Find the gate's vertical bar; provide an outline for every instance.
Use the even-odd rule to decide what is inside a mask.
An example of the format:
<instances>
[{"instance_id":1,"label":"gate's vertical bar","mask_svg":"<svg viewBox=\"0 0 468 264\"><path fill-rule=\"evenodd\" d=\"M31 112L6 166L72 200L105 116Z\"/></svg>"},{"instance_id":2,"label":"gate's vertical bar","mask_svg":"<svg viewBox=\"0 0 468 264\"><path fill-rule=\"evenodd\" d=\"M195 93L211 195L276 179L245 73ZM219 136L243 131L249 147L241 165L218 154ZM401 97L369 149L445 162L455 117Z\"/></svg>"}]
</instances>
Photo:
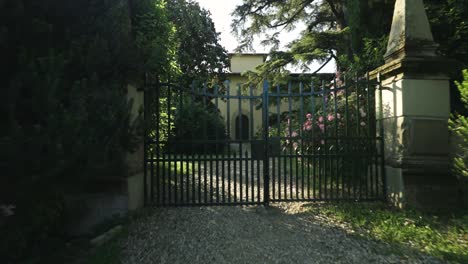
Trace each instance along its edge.
<instances>
[{"instance_id":1,"label":"gate's vertical bar","mask_svg":"<svg viewBox=\"0 0 468 264\"><path fill-rule=\"evenodd\" d=\"M206 147L205 145L205 150L203 153L203 173L204 197L204 204L207 204L208 202L208 182L207 177L208 179L207 171L207 167L208 167L207 163L208 155L206 151Z\"/></svg>"},{"instance_id":2,"label":"gate's vertical bar","mask_svg":"<svg viewBox=\"0 0 468 264\"><path fill-rule=\"evenodd\" d=\"M179 153L179 158L178 160L176 155L176 168L177 174L180 174L180 180L179 184L180 188L180 203L183 204L184 196L184 172L183 168L184 160L183 160L185 145L184 147L183 143L181 148L178 144L180 143L176 143L177 145L176 150L180 150L181 153ZM183 89L181 86L179 97L180 95L179 102L179 109L183 109ZM177 163L178 163L180 163L180 173L178 169L177 171ZM179 189L177 185L176 186L176 190ZM177 200L176 198L176 202L177 204ZM177 195L177 190L176 193Z\"/></svg>"},{"instance_id":3,"label":"gate's vertical bar","mask_svg":"<svg viewBox=\"0 0 468 264\"><path fill-rule=\"evenodd\" d=\"M172 96L172 92L170 88L170 86L167 87L168 99L167 109L168 113L168 120L167 139L167 143L165 143L169 145L172 143L171 140L171 112ZM172 192L171 187L172 183L172 179L171 171L172 173L171 164L171 153L169 150L167 154L168 170L168 188L169 204L171 203L172 199Z\"/></svg>"},{"instance_id":4,"label":"gate's vertical bar","mask_svg":"<svg viewBox=\"0 0 468 264\"><path fill-rule=\"evenodd\" d=\"M310 194L311 194L310 190L311 186L310 171L311 164L310 147L312 146L310 141L310 137L306 137L307 142L306 146L308 145L309 147L306 147L306 152L303 152L307 154L307 199L310 200L311 198ZM304 128L304 133L308 133L306 132L309 131L313 130L312 112L311 110L310 115L308 114L306 115L307 121L306 120L307 124ZM311 83L310 104L312 108L313 102L311 101L315 100L313 98L313 80Z\"/></svg>"},{"instance_id":5,"label":"gate's vertical bar","mask_svg":"<svg viewBox=\"0 0 468 264\"><path fill-rule=\"evenodd\" d=\"M202 186L202 176L201 165L202 155L201 153L197 153L197 163L198 175L197 173L198 179L198 203L201 204L202 202L202 196L201 192Z\"/></svg>"},{"instance_id":6,"label":"gate's vertical bar","mask_svg":"<svg viewBox=\"0 0 468 264\"><path fill-rule=\"evenodd\" d=\"M249 192L248 185L249 175L248 156L248 152L249 151L245 150L245 164L246 184L246 188L245 192L246 196L245 202L249 202Z\"/></svg>"},{"instance_id":7,"label":"gate's vertical bar","mask_svg":"<svg viewBox=\"0 0 468 264\"><path fill-rule=\"evenodd\" d=\"M350 141L349 136L349 112L348 110L349 106L349 102L348 95L349 97L348 90L349 86L346 77L346 75L344 75L344 80L345 88L344 86L345 96L345 154L344 158L345 158L344 164L346 164L345 170L346 168L347 172L349 169L348 167L350 164L349 145ZM351 197L351 181L349 173L349 171L347 175L346 174L347 180L346 178L347 192L348 198Z\"/></svg>"},{"instance_id":8,"label":"gate's vertical bar","mask_svg":"<svg viewBox=\"0 0 468 264\"><path fill-rule=\"evenodd\" d=\"M323 122L323 133L324 137L323 141L324 153L323 161L324 167L323 171L324 173L323 178L324 176L324 198L327 199L328 197L327 179L328 165L328 160L329 156L328 147L327 127L326 123L328 111L327 110L327 104L328 100L327 93L324 80L322 80L322 90L323 106L322 104L323 112L322 118Z\"/></svg>"},{"instance_id":9,"label":"gate's vertical bar","mask_svg":"<svg viewBox=\"0 0 468 264\"><path fill-rule=\"evenodd\" d=\"M225 152L221 153L221 193L222 203L224 204L226 200L225 190ZM226 139L225 139L223 140L228 140ZM222 143L225 144L225 142Z\"/></svg>"},{"instance_id":10,"label":"gate's vertical bar","mask_svg":"<svg viewBox=\"0 0 468 264\"><path fill-rule=\"evenodd\" d=\"M379 164L378 151L379 153L377 126L378 119L377 118L377 111L378 111L376 103L377 103L377 96L376 92L379 90L378 83L374 84L376 85L371 85L372 89L372 95L371 93L372 103L371 105L372 109L373 126L372 135L373 139L372 140L372 154L373 160L372 168L376 171L372 171L373 178L372 191L372 197L378 199L378 188L379 176L378 178L379 172Z\"/></svg>"},{"instance_id":11,"label":"gate's vertical bar","mask_svg":"<svg viewBox=\"0 0 468 264\"><path fill-rule=\"evenodd\" d=\"M210 204L213 204L213 198L214 194L213 189L214 189L213 172L213 155L212 150L213 146L210 146L210 144L212 141L211 141L212 137L207 136L206 140L210 143L207 143L208 144L209 160L209 167L210 189L209 193L210 197ZM207 93L206 95L207 97L212 95L213 94L208 95ZM214 130L214 133L217 134L217 132L218 131ZM215 145L217 144L215 141Z\"/></svg>"},{"instance_id":12,"label":"gate's vertical bar","mask_svg":"<svg viewBox=\"0 0 468 264\"><path fill-rule=\"evenodd\" d=\"M213 157L213 153L210 153L209 156L209 165L210 183L210 204L213 204L214 190L213 192L214 187L213 176L213 162L214 158Z\"/></svg>"},{"instance_id":13,"label":"gate's vertical bar","mask_svg":"<svg viewBox=\"0 0 468 264\"><path fill-rule=\"evenodd\" d=\"M381 143L380 146L380 151L381 171L380 176L382 179L382 195L383 200L387 200L387 187L385 171L385 163L384 146L385 142L384 141L384 137L383 116L383 98L382 91L383 89L381 81L381 75L379 71L378 75L379 103L379 118L380 122L379 126L380 138Z\"/></svg>"},{"instance_id":14,"label":"gate's vertical bar","mask_svg":"<svg viewBox=\"0 0 468 264\"><path fill-rule=\"evenodd\" d=\"M264 80L263 87L263 126L264 148L264 160L263 164L264 184L264 205L267 206L269 205L270 194L269 191L269 162L268 139L268 120L269 116L268 109L269 105L268 98L269 85L267 81L268 80Z\"/></svg>"},{"instance_id":15,"label":"gate's vertical bar","mask_svg":"<svg viewBox=\"0 0 468 264\"><path fill-rule=\"evenodd\" d=\"M301 189L302 199L306 198L305 197L304 188L304 168L305 164L304 147L304 131L303 127L304 123L304 107L303 88L303 84L304 83L300 82L300 117L299 132L301 144L300 153L299 153L301 160Z\"/></svg>"},{"instance_id":16,"label":"gate's vertical bar","mask_svg":"<svg viewBox=\"0 0 468 264\"><path fill-rule=\"evenodd\" d=\"M359 147L362 139L361 134L361 126L363 121L361 119L361 110L362 112L360 98L361 97L360 90L360 86L358 74L355 75L356 89L356 96L357 114L356 112L357 118L357 139L356 137L357 142L354 144ZM361 164L362 160L362 157L357 156L356 159L357 168L357 172L356 176L358 177L359 190L359 194L358 195L360 201L362 198L362 168ZM363 153L361 153L359 148L356 149L357 153L357 154L361 155Z\"/></svg>"},{"instance_id":17,"label":"gate's vertical bar","mask_svg":"<svg viewBox=\"0 0 468 264\"><path fill-rule=\"evenodd\" d=\"M230 94L230 84L228 80L227 82L227 98L226 100L227 106L226 112L227 110L227 130L229 143L228 146L228 156L227 161L228 169L227 167L228 185L228 192L227 190L228 198L228 203L232 202L231 201L231 144L230 144L232 139L231 138L230 116L230 99L231 101Z\"/></svg>"},{"instance_id":18,"label":"gate's vertical bar","mask_svg":"<svg viewBox=\"0 0 468 264\"><path fill-rule=\"evenodd\" d=\"M230 132L228 104L229 104L229 81L225 81L224 83L224 87L226 90L226 105L227 119L226 127L227 129L224 136L223 142L223 146L225 147L224 143L225 144L229 142L230 138ZM225 180L225 164L226 154L224 150L222 154L221 153L222 159L222 178L221 182L222 188L222 202L225 203L226 201ZM230 147L228 143L227 145L227 151L229 151ZM229 160L228 163L229 165Z\"/></svg>"},{"instance_id":19,"label":"gate's vertical bar","mask_svg":"<svg viewBox=\"0 0 468 264\"><path fill-rule=\"evenodd\" d=\"M292 125L291 120L292 122L292 114L291 116L292 110L292 87L291 82L288 82L288 130L289 150L289 156L288 154L289 162L289 187L290 199L294 198L293 197L293 176L292 171L293 167L292 160L293 155L292 154Z\"/></svg>"},{"instance_id":20,"label":"gate's vertical bar","mask_svg":"<svg viewBox=\"0 0 468 264\"><path fill-rule=\"evenodd\" d=\"M207 166L208 168L207 161L208 157L207 150L208 139L207 134L207 121L204 117L203 120L203 135L202 139L203 149L203 171L204 191L204 204L207 204L208 197L207 172ZM207 86L206 81L204 84L203 82L202 95L203 109L206 110L207 108L207 104L206 99L207 95L206 90L207 92Z\"/></svg>"},{"instance_id":21,"label":"gate's vertical bar","mask_svg":"<svg viewBox=\"0 0 468 264\"><path fill-rule=\"evenodd\" d=\"M372 176L373 178L372 171L372 162L373 156L371 151L372 147L372 138L376 137L372 135L371 111L371 106L370 85L369 72L367 72L366 75L366 93L367 115L367 123L368 127L367 132L368 141L366 143L366 169L367 175L365 184L366 188L366 199L369 199L369 184L371 188L371 194L372 192L372 181L373 183Z\"/></svg>"},{"instance_id":22,"label":"gate's vertical bar","mask_svg":"<svg viewBox=\"0 0 468 264\"><path fill-rule=\"evenodd\" d=\"M153 143L154 149L151 149L152 154L156 149L156 174L157 194L157 199L159 203L159 191L160 179L159 181L160 173L159 169L160 141L160 126L159 122L155 122L156 124L156 138L153 142L153 139L150 141L155 143ZM156 78L156 115L156 120L160 120L160 91L161 87L160 83L159 78ZM151 190L151 202L154 202L154 175L154 171L152 167L151 170L150 186ZM153 167L154 159L152 158L151 163ZM153 96L150 96L150 100L154 100ZM152 115L149 120L153 121ZM150 94L153 95L151 90ZM153 103L150 101L150 105ZM147 183L145 182L145 188Z\"/></svg>"},{"instance_id":23,"label":"gate's vertical bar","mask_svg":"<svg viewBox=\"0 0 468 264\"><path fill-rule=\"evenodd\" d=\"M282 155L283 161L283 179L284 179L283 183L284 195L284 199L287 200L288 192L288 184L287 169L288 159L287 150L287 146L284 146L284 150ZM289 128L285 127L285 131L287 131L287 129ZM286 140L288 140L287 137Z\"/></svg>"},{"instance_id":24,"label":"gate's vertical bar","mask_svg":"<svg viewBox=\"0 0 468 264\"><path fill-rule=\"evenodd\" d=\"M157 204L159 204L159 198L160 194L159 189L161 184L160 179L160 168L159 164L160 152L160 126L159 122L153 122L156 123L156 137L153 144L154 148L155 149L151 149L152 154L156 149L156 173L157 195ZM161 109L160 100L160 92L161 86L158 78L157 77L156 82L156 120L160 120L160 107ZM151 175L150 184L152 190L154 187L154 181L153 183L154 175L154 171L152 167ZM155 99L152 96L148 99L153 100ZM153 121L152 116L151 116L149 120ZM153 196L151 196L151 199L153 203ZM152 159L151 163L153 164L154 160ZM146 185L148 183L145 183L145 187ZM150 100L150 104L151 106L151 102ZM153 140L150 141L153 142ZM151 93L152 95L152 90Z\"/></svg>"},{"instance_id":25,"label":"gate's vertical bar","mask_svg":"<svg viewBox=\"0 0 468 264\"><path fill-rule=\"evenodd\" d=\"M195 154L193 151L190 153L191 163L191 176L192 180L191 185L191 194L192 196L191 203L194 204L196 203L196 190L195 186L196 182L195 176L196 172L195 159ZM193 146L192 147L193 149Z\"/></svg>"},{"instance_id":26,"label":"gate's vertical bar","mask_svg":"<svg viewBox=\"0 0 468 264\"><path fill-rule=\"evenodd\" d=\"M276 168L275 170L276 164L276 157L272 157L272 164L271 169L272 177L272 185L271 183L272 191L272 199L275 200L276 198L276 193L275 195L276 188L275 184L276 172Z\"/></svg>"},{"instance_id":27,"label":"gate's vertical bar","mask_svg":"<svg viewBox=\"0 0 468 264\"><path fill-rule=\"evenodd\" d=\"M272 199L275 200L276 198L276 165L276 157L272 155L272 165L271 169L272 177L272 185L271 183L272 191ZM268 132L268 137L270 137L270 126L266 129L268 129L267 134ZM279 98L279 94L276 94L277 97L275 98ZM279 171L278 173L278 180L279 178ZM272 90L273 94L275 93Z\"/></svg>"},{"instance_id":28,"label":"gate's vertical bar","mask_svg":"<svg viewBox=\"0 0 468 264\"><path fill-rule=\"evenodd\" d=\"M276 88L277 96L277 104L276 108L277 116L277 127L278 135L277 135L280 141L279 143L281 144L281 107L280 109L281 103L281 96L280 85L278 84ZM278 199L281 200L281 178L282 174L284 176L281 172L281 162L282 156L281 151L278 156Z\"/></svg>"},{"instance_id":29,"label":"gate's vertical bar","mask_svg":"<svg viewBox=\"0 0 468 264\"><path fill-rule=\"evenodd\" d=\"M252 152L253 146L252 144L254 140L254 132L253 134L254 128L254 114L253 116L254 110L253 105L255 98L254 100L253 88L251 84L249 86L250 101L249 99L250 109L250 137L251 141L250 160L249 159L251 171L250 169L251 179L251 198L252 202L255 202L254 195L254 186L255 188L254 179L254 164Z\"/></svg>"},{"instance_id":30,"label":"gate's vertical bar","mask_svg":"<svg viewBox=\"0 0 468 264\"><path fill-rule=\"evenodd\" d=\"M294 154L295 178L295 196L296 200L299 200L299 158L300 156L298 148L294 148Z\"/></svg>"},{"instance_id":31,"label":"gate's vertical bar","mask_svg":"<svg viewBox=\"0 0 468 264\"><path fill-rule=\"evenodd\" d=\"M334 101L334 113L335 139L334 154L333 152L334 161L332 162L333 166L333 171L335 175L336 184L335 197L335 198L339 198L340 180L338 167L339 165L338 159L339 161L338 144L339 144L338 140L339 136L338 123L338 101L337 92L338 86L337 88L336 73L333 80L334 91L333 89Z\"/></svg>"},{"instance_id":32,"label":"gate's vertical bar","mask_svg":"<svg viewBox=\"0 0 468 264\"><path fill-rule=\"evenodd\" d=\"M234 190L234 203L236 203L238 202L237 197L237 152L234 152L233 155L233 176L234 180L233 184Z\"/></svg>"},{"instance_id":33,"label":"gate's vertical bar","mask_svg":"<svg viewBox=\"0 0 468 264\"><path fill-rule=\"evenodd\" d=\"M315 132L316 112L316 95L314 87L314 83L312 80L311 85L311 115L312 113L311 122L311 134L312 156L312 182L313 180L312 193L313 199L316 199L316 179L317 181L316 174L317 169L316 162L316 150L317 146L316 143L317 141L315 137Z\"/></svg>"},{"instance_id":34,"label":"gate's vertical bar","mask_svg":"<svg viewBox=\"0 0 468 264\"><path fill-rule=\"evenodd\" d=\"M261 189L260 165L260 159L256 159L256 164L257 182L256 186L257 190L257 203L260 203L261 199L260 189ZM263 117L262 115L262 119L263 121Z\"/></svg>"},{"instance_id":35,"label":"gate's vertical bar","mask_svg":"<svg viewBox=\"0 0 468 264\"><path fill-rule=\"evenodd\" d=\"M239 115L238 115L239 133L239 184L240 200L242 203L243 197L243 180L242 182L243 174L243 165L243 160L242 162L243 156L243 152L242 145L244 138L243 124L242 103L242 98L241 87L239 84L238 89L238 111Z\"/></svg>"},{"instance_id":36,"label":"gate's vertical bar","mask_svg":"<svg viewBox=\"0 0 468 264\"><path fill-rule=\"evenodd\" d=\"M195 150L194 143L193 143L195 136L193 132L191 136L192 141L191 144L190 149L192 168L192 204L195 204L196 202L196 188L195 183L196 185L195 173L196 175L195 166ZM195 84L196 83L192 82L191 87L191 109L195 108L194 107L195 99Z\"/></svg>"},{"instance_id":37,"label":"gate's vertical bar","mask_svg":"<svg viewBox=\"0 0 468 264\"><path fill-rule=\"evenodd\" d=\"M219 150L220 152L219 145L219 137L217 129L215 132L216 147L215 154L216 169L215 173L216 181L216 201L218 204L220 199L219 190ZM219 110L219 101L218 103L219 97L219 86L216 84L214 88L215 105L217 110Z\"/></svg>"},{"instance_id":38,"label":"gate's vertical bar","mask_svg":"<svg viewBox=\"0 0 468 264\"><path fill-rule=\"evenodd\" d=\"M240 140L241 136L241 132L237 129L240 128L239 124L241 123L242 115L240 107L240 90L239 86L238 84L237 97L234 94L234 98L237 98L238 102L237 116L233 117L235 118L234 120L235 140ZM233 174L234 180L234 203L238 203L237 186L237 151L235 151L234 154Z\"/></svg>"},{"instance_id":39,"label":"gate's vertical bar","mask_svg":"<svg viewBox=\"0 0 468 264\"><path fill-rule=\"evenodd\" d=\"M371 101L372 123L373 124L372 131L372 140L371 138L372 143L371 147L372 149L371 153L372 157L372 166L371 164L372 172L371 170L372 177L371 190L372 190L371 194L374 199L378 198L377 192L378 184L379 165L378 152L378 145L377 122L377 108L376 103L377 97L376 93L378 89L377 84L373 85L369 84L371 88L371 97L372 103Z\"/></svg>"}]
</instances>

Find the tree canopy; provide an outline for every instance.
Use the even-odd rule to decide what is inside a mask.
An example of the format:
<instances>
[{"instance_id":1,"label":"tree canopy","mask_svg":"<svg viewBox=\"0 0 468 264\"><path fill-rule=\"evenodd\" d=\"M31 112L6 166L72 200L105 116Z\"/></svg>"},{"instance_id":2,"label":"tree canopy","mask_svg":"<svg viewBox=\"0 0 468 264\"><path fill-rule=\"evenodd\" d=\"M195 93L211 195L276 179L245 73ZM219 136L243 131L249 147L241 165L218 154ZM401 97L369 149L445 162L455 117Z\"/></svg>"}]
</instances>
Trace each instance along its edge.
<instances>
[{"instance_id":1,"label":"tree canopy","mask_svg":"<svg viewBox=\"0 0 468 264\"><path fill-rule=\"evenodd\" d=\"M191 81L195 79L206 80L223 73L228 68L229 62L227 52L219 43L219 34L216 30L210 14L207 10L201 8L198 3L192 1L182 0L167 1L168 18L175 25L176 29L175 39L177 52L176 55L178 66L181 72L176 76L180 79Z\"/></svg>"},{"instance_id":2,"label":"tree canopy","mask_svg":"<svg viewBox=\"0 0 468 264\"><path fill-rule=\"evenodd\" d=\"M371 1L343 0L244 0L242 4L236 7L232 25L233 31L240 39L238 50L252 49L253 37L262 34L266 34L263 44L271 45L270 60L258 68L258 74L264 76L271 73L276 74L286 71L284 65L291 64L305 67L308 63L314 60L324 61L328 56L336 56L338 60L338 65L341 70L368 71L383 64L383 57L386 47L387 35L389 34L395 0L377 0ZM460 60L465 66L468 61L467 53L468 33L466 21L468 21L468 2L459 0L438 1L434 0L426 0L425 3L435 40L440 44L439 52L443 55ZM298 39L290 41L287 46L287 50L279 51L279 32L284 31L289 31L295 28L299 23L303 23L307 26Z\"/></svg>"},{"instance_id":3,"label":"tree canopy","mask_svg":"<svg viewBox=\"0 0 468 264\"><path fill-rule=\"evenodd\" d=\"M268 36L261 43L272 46L271 59L260 68L261 74L276 73L283 70L285 65L290 64L306 67L307 64L315 60L323 61L330 56L351 62L356 54L360 54L365 47L363 38L382 38L384 32L389 31L391 13L385 12L391 7L392 1L383 1L379 5L373 1L341 0L327 0L323 1L309 0L289 0L285 1L273 0L244 0L243 4L237 6L233 14L235 18L232 24L233 30L241 40L238 50L252 49L253 37L260 34L264 33ZM294 29L299 23L304 23L307 28L302 33L299 38L290 42L287 46L288 50L279 52L279 32L284 31L289 31Z\"/></svg>"},{"instance_id":4,"label":"tree canopy","mask_svg":"<svg viewBox=\"0 0 468 264\"><path fill-rule=\"evenodd\" d=\"M64 200L65 195L114 188L119 185L127 173L125 157L128 152L134 151L137 143L141 141L141 122L132 122L130 116L131 103L126 96L128 84L143 88L147 75L158 77L164 82L171 76L207 76L218 72L225 67L227 55L218 43L217 35L208 12L191 2L184 1L144 0L119 0L113 1L91 0L0 0L0 54L2 67L1 71L3 102L0 106L1 121L0 126L0 168L3 172L0 178L0 205L9 204L17 206L14 215L5 220L0 214L0 255L7 257L6 261L16 263L21 257L46 255L51 252L42 249L51 245L43 242L61 238L64 232L67 209Z\"/></svg>"}]
</instances>

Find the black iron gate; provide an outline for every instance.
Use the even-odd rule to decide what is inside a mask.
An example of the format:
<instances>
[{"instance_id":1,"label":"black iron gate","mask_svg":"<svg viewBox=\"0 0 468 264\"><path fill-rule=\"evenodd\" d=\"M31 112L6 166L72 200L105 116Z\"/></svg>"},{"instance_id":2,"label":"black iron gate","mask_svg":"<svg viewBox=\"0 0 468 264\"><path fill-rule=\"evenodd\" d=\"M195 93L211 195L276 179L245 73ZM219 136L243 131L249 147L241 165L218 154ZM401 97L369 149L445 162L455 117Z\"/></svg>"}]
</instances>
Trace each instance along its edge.
<instances>
[{"instance_id":1,"label":"black iron gate","mask_svg":"<svg viewBox=\"0 0 468 264\"><path fill-rule=\"evenodd\" d=\"M271 202L289 201L340 200L377 200L384 199L383 141L376 120L375 98L377 83L372 83L366 78L356 78L347 81L337 78L331 82L311 83L291 82L286 85L271 86L265 81L262 86L233 87L227 82L222 85L192 85L188 87L156 83L148 86L145 95L146 140L145 145L145 195L147 204L162 206L267 204Z\"/></svg>"}]
</instances>

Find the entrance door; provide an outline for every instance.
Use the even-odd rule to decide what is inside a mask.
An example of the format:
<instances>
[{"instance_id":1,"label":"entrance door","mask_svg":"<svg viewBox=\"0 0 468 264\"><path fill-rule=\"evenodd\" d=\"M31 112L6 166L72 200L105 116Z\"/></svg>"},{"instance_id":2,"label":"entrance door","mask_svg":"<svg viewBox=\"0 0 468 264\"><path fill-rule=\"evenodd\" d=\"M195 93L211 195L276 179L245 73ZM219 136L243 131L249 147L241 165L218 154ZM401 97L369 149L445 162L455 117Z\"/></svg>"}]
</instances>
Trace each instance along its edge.
<instances>
[{"instance_id":1,"label":"entrance door","mask_svg":"<svg viewBox=\"0 0 468 264\"><path fill-rule=\"evenodd\" d=\"M242 114L242 115L237 116L235 124L236 124L236 128L235 126L236 131L235 136L237 140L248 140L249 138L249 120L247 116Z\"/></svg>"}]
</instances>

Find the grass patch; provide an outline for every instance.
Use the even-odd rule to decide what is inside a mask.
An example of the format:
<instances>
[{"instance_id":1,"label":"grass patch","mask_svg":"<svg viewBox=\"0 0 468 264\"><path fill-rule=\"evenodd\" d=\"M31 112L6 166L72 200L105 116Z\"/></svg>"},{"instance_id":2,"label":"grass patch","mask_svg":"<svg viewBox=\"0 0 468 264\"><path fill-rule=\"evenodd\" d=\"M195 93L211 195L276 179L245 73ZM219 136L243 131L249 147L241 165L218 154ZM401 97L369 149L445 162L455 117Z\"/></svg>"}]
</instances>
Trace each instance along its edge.
<instances>
[{"instance_id":1,"label":"grass patch","mask_svg":"<svg viewBox=\"0 0 468 264\"><path fill-rule=\"evenodd\" d=\"M402 210L394 209L383 203L343 203L325 204L318 209L320 214L325 215L333 220L346 223L355 231L362 235L386 242L393 245L402 250L408 247L448 261L463 263L468 263L468 214L466 211L449 214L429 214L414 210Z\"/></svg>"}]
</instances>

